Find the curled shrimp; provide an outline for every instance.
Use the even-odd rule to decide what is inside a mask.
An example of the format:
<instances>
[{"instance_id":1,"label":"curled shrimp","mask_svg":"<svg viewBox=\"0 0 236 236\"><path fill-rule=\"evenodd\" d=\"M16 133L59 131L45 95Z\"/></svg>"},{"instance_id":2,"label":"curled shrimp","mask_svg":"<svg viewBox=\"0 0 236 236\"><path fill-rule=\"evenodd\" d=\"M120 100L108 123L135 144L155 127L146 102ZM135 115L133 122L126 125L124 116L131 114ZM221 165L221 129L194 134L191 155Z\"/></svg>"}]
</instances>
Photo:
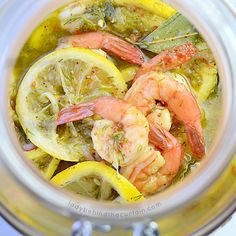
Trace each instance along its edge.
<instances>
[{"instance_id":1,"label":"curled shrimp","mask_svg":"<svg viewBox=\"0 0 236 236\"><path fill-rule=\"evenodd\" d=\"M127 166L121 168L122 175L126 177L131 182L132 182L141 193L146 196L157 192L162 190L167 187L171 184L174 177L175 177L179 170L183 156L183 152L181 144L170 133L160 126L158 129L155 127L150 127L152 131L152 135L148 137L150 137L150 143L156 144L159 148L160 152L150 145L148 146L147 151L139 155L134 162ZM157 140L156 137L158 137L162 140Z\"/></svg>"},{"instance_id":2,"label":"curled shrimp","mask_svg":"<svg viewBox=\"0 0 236 236\"><path fill-rule=\"evenodd\" d=\"M157 149L156 151L153 146L149 145L145 147L136 152L135 157L128 165L122 166L120 170L121 174L137 187L142 194L147 195L155 193L169 184L171 179L170 177L175 176L176 170L171 167L176 163L172 163L172 166L166 165L166 161ZM97 151L102 157L106 157L106 160L113 164L113 165L118 171L118 166L120 166L119 160L122 160L121 148L119 148L121 142L117 142L117 139L114 139L114 135L120 136L120 132L117 132L117 128L114 122L105 119L95 121L95 123L91 135L93 141L94 147ZM162 174L164 177L165 171L168 171L168 178L164 179L169 180L165 182L163 177L161 183L158 177ZM157 178L154 184L153 180ZM168 168L172 168L170 171Z\"/></svg>"},{"instance_id":3,"label":"curled shrimp","mask_svg":"<svg viewBox=\"0 0 236 236\"><path fill-rule=\"evenodd\" d=\"M120 164L120 160L124 158L123 154L124 154L123 146L124 138L124 134L122 131L118 131L116 124L112 121L104 119L95 121L93 129L91 135L93 142L95 150L96 149L100 156L105 157L107 162L113 163L113 166L118 170L119 165L124 168L123 164L123 160ZM139 163L139 159L145 160L144 156L149 155L149 160L146 160L145 163L141 162L144 169L145 164L151 163L157 156L159 161L158 164L158 168L162 167L165 162L162 156L156 154L161 154L152 148L148 145L142 143L142 146L138 147L138 152L135 151L135 156L132 160L128 165L132 165L135 163ZM137 145L136 135L132 135L133 139L133 144ZM129 178L132 182L135 178L135 173L133 173ZM141 167L140 163L138 166ZM137 175L138 173L136 169ZM140 141L139 144L140 145Z\"/></svg>"},{"instance_id":4,"label":"curled shrimp","mask_svg":"<svg viewBox=\"0 0 236 236\"><path fill-rule=\"evenodd\" d=\"M95 149L101 157L112 164L118 171L118 167L121 166L120 172L131 182L145 195L153 194L169 185L179 169L182 153L182 147L171 134L163 129L163 132L157 136L162 136L162 147L158 149L161 150L163 155L151 145L143 145L138 147L138 152L135 151L131 162L128 163L124 166L122 161L124 157L123 155L125 150L123 150L122 145L124 141L124 134L116 125L114 121L103 119L95 121L91 135ZM133 144L137 145L137 138L139 138L136 134L132 134ZM153 143L155 144L157 138L155 138ZM154 133L154 137L158 134ZM151 130L154 127L150 126ZM161 126L159 130L162 130Z\"/></svg>"},{"instance_id":5,"label":"curled shrimp","mask_svg":"<svg viewBox=\"0 0 236 236\"><path fill-rule=\"evenodd\" d=\"M82 47L92 49L102 49L128 62L133 64L142 65L144 61L144 59L142 51L131 44L125 41L114 35L104 32L96 31L98 32L91 32L79 34L77 35L69 36L62 38L59 42L59 44L64 45L69 45L75 47Z\"/></svg>"},{"instance_id":6,"label":"curled shrimp","mask_svg":"<svg viewBox=\"0 0 236 236\"><path fill-rule=\"evenodd\" d=\"M126 94L125 98L129 103L134 105L142 111L146 116L155 105L157 99L158 100L167 106L168 109L176 116L177 120L184 123L185 129L187 136L192 152L196 158L200 159L204 156L205 152L205 145L202 127L201 124L201 113L200 109L196 100L189 90L187 89L185 85L179 82L174 79L174 75L170 73L161 73L151 72L140 77L133 85Z\"/></svg>"},{"instance_id":7,"label":"curled shrimp","mask_svg":"<svg viewBox=\"0 0 236 236\"><path fill-rule=\"evenodd\" d=\"M121 167L130 164L142 150L143 148L145 149L148 144L149 127L148 122L143 113L130 104L120 99L117 99L113 97L101 97L92 101L79 104L62 110L59 114L56 123L58 125L80 120L94 115L98 115L107 120L109 122L102 126L102 132L104 132L107 139L103 139L103 147L98 144L93 145L101 158L113 164L117 167L117 161ZM93 141L97 142L96 137L101 137L98 130L99 123L95 126L92 133ZM109 150L114 147L115 143L120 152L120 153L115 160L114 157ZM113 124L117 126L113 130ZM121 135L117 138L116 135Z\"/></svg>"},{"instance_id":8,"label":"curled shrimp","mask_svg":"<svg viewBox=\"0 0 236 236\"><path fill-rule=\"evenodd\" d=\"M177 139L160 125L155 124L155 126L149 123L150 126L149 141L152 144L156 147L154 150L150 144L148 151L144 152L137 157L135 161L129 165L121 168L121 173L131 182L135 185L140 192L146 196L160 191L170 185L173 179L178 172L181 165L181 161L183 158L183 150L181 145ZM161 151L161 153L155 149L157 148Z\"/></svg>"},{"instance_id":9,"label":"curled shrimp","mask_svg":"<svg viewBox=\"0 0 236 236\"><path fill-rule=\"evenodd\" d=\"M133 82L134 82L141 76L151 71L165 72L176 68L182 65L192 59L198 52L197 48L191 43L188 43L183 45L177 46L171 49L162 51L161 53L154 57L149 61L145 63L143 63L141 67L136 74L134 79Z\"/></svg>"}]
</instances>

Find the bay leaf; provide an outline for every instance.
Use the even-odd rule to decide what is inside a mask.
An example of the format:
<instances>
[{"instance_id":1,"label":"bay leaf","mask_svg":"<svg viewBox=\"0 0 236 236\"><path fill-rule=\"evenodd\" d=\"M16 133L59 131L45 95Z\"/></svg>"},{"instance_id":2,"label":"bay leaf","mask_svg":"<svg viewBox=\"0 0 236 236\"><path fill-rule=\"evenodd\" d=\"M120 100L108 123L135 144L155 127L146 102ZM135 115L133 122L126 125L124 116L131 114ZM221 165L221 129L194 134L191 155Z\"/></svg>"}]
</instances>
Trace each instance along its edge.
<instances>
[{"instance_id":1,"label":"bay leaf","mask_svg":"<svg viewBox=\"0 0 236 236\"><path fill-rule=\"evenodd\" d=\"M201 38L198 32L194 26L181 14L177 13L167 20L155 30L145 38L142 40L141 44L141 48L148 50L155 53L160 53L161 51L185 44L186 43L193 42L191 43L197 44L200 38Z\"/></svg>"}]
</instances>

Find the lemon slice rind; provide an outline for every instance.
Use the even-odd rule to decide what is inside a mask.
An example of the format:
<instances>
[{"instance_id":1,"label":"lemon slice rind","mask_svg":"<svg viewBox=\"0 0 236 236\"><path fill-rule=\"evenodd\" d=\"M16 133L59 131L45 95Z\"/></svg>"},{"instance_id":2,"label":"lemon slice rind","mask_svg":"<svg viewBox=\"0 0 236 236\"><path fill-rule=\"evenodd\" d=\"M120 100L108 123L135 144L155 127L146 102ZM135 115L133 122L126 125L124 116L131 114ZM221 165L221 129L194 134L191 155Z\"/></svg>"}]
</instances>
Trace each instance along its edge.
<instances>
[{"instance_id":1,"label":"lemon slice rind","mask_svg":"<svg viewBox=\"0 0 236 236\"><path fill-rule=\"evenodd\" d=\"M123 199L127 202L133 202L145 200L141 193L137 190L135 186L130 183L127 179L118 173L112 168L102 163L93 161L86 161L77 164L61 172L52 178L51 182L56 185L61 187L65 187L69 183L78 181L81 178L85 176L96 176L101 177L104 181L108 182L119 195Z\"/></svg>"}]
</instances>

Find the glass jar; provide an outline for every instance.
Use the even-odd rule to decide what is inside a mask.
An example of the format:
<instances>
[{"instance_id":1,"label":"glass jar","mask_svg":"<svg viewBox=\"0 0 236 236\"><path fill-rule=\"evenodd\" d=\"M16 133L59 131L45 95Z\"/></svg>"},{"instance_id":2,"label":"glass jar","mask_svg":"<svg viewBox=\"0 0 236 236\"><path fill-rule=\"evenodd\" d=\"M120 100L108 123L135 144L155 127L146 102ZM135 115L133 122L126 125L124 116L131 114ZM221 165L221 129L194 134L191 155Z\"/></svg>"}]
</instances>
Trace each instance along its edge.
<instances>
[{"instance_id":1,"label":"glass jar","mask_svg":"<svg viewBox=\"0 0 236 236\"><path fill-rule=\"evenodd\" d=\"M56 189L40 177L28 163L21 157L23 154L16 139L9 113L9 100L8 95L12 68L21 49L33 29L51 12L60 6L66 4L69 0L42 0L38 1L30 0L23 1L15 0L9 0L0 2L0 27L1 31L0 44L0 71L1 75L0 86L0 107L1 111L0 118L0 196L1 204L0 209L3 216L17 228L25 234L34 235L79 235L79 231L84 235L90 235L93 229L96 235L101 235L103 231L111 235L130 235L132 229L135 235L147 235L149 229L150 235L157 235L159 230L161 235L199 235L206 234L213 230L229 217L236 208L236 161L233 157L236 145L236 84L235 80L236 76L236 5L233 0L207 0L203 1L195 0L168 0L170 4L187 17L199 30L211 47L218 64L221 81L222 97L223 103L219 128L213 144L206 157L202 162L199 168L187 177L184 181L161 193L148 199L144 202L130 205L114 205L107 203L102 203L75 196Z\"/></svg>"}]
</instances>

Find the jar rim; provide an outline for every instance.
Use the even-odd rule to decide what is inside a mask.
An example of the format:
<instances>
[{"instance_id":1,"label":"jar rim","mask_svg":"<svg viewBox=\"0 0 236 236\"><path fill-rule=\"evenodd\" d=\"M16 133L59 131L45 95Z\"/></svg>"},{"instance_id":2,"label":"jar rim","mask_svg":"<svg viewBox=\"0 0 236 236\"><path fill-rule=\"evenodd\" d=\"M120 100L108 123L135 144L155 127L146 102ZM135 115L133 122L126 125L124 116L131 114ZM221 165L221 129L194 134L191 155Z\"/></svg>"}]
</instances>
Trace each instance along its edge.
<instances>
[{"instance_id":1,"label":"jar rim","mask_svg":"<svg viewBox=\"0 0 236 236\"><path fill-rule=\"evenodd\" d=\"M227 23L221 12L217 12L218 16L217 21L210 18L206 13L203 16L203 10L206 10L206 5L210 5L214 2L210 0L198 2L196 0L190 1L185 0L181 1L169 0L172 5L186 16L198 29L210 45L217 62L222 80L223 106L222 112L224 115L220 122L222 126L218 131L218 134L210 151L207 159L202 161L202 165L182 182L174 186L155 196L151 197L142 203L137 203L121 206L116 206L110 203L104 203L98 202L69 194L66 194L62 191L57 190L38 175L34 171L22 157L22 152L14 136L14 132L10 120L9 114L2 113L0 116L0 130L3 131L0 135L1 139L7 139L0 146L1 157L6 167L14 176L16 181L24 186L26 190L45 203L46 206L64 215L70 216L76 219L82 216L92 221L104 222L114 224L114 219L109 216L105 217L95 217L91 215L82 214L75 209L68 207L69 201L77 203L87 209L90 208L103 212L110 211L119 214L123 212L129 212L134 209L147 208L157 203L161 203L157 208L140 216L124 217L120 219L115 218L118 225L122 222L143 220L145 217L154 218L161 217L191 201L202 193L206 188L210 186L228 164L235 149L234 141L236 137L231 133L235 128L232 121L236 116L235 102L233 99L236 86L233 80L236 74L236 70L233 66L233 61L235 61L230 54L230 50L229 40L224 39L221 34L228 34ZM14 17L8 23L9 30L5 29L4 35L11 38L10 43L3 50L3 54L0 63L1 72L10 54L13 58L17 58L17 53L25 41L27 37L44 16L55 8L65 4L69 0L55 0L50 2L43 0L36 4L23 3ZM2 101L1 110L7 110L8 106L8 88L9 84L5 83L1 88L0 96ZM26 7L30 8L34 12L34 16L28 12L19 24L16 30L15 22L21 11L25 11ZM217 25L220 21L225 27L220 34L217 29ZM4 74L5 82L10 74L10 67ZM198 9L194 8L194 4L198 4ZM13 38L17 38L18 42L14 41ZM230 42L233 46L233 38ZM217 163L213 161L218 159ZM211 168L211 174L208 173ZM7 45L3 43L1 45Z\"/></svg>"}]
</instances>

